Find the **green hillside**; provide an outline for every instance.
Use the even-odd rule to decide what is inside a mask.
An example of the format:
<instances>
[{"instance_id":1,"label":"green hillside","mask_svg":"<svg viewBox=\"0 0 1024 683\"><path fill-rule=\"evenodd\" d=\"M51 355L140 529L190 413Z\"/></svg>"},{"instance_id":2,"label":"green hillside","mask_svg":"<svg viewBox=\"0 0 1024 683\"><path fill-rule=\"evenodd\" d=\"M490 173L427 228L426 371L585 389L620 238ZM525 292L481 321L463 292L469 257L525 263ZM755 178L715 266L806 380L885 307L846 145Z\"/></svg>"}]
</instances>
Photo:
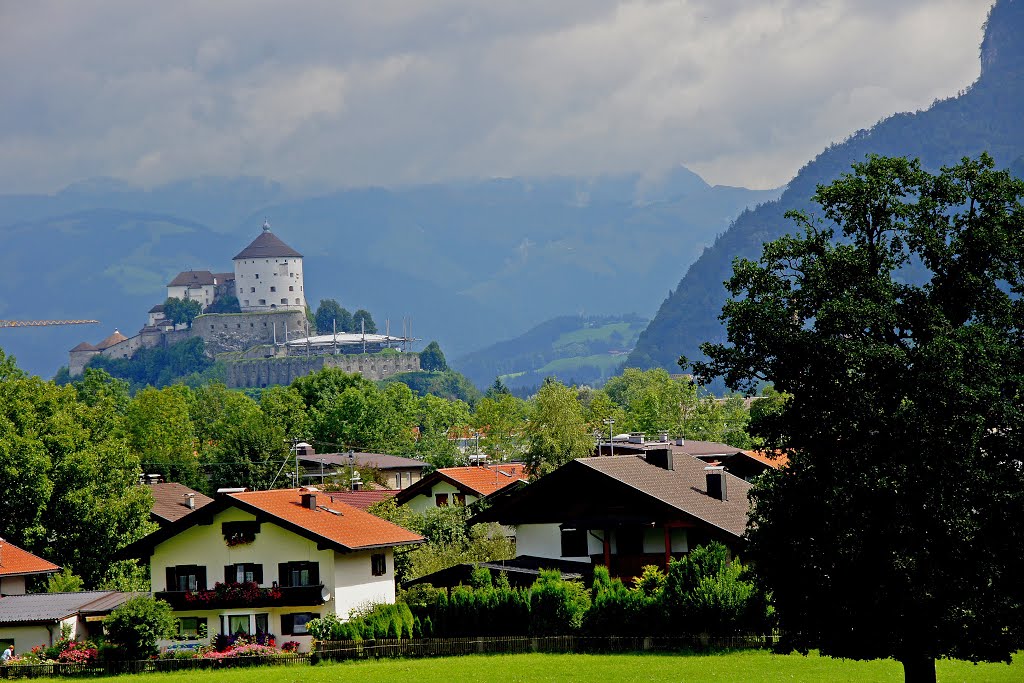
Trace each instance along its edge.
<instances>
[{"instance_id":1,"label":"green hillside","mask_svg":"<svg viewBox=\"0 0 1024 683\"><path fill-rule=\"evenodd\" d=\"M617 372L647 321L635 315L621 316L564 316L548 320L516 338L498 343L458 359L452 364L480 387L486 387L498 376L509 388L536 387L548 376L554 376L566 383L599 385Z\"/></svg>"}]
</instances>

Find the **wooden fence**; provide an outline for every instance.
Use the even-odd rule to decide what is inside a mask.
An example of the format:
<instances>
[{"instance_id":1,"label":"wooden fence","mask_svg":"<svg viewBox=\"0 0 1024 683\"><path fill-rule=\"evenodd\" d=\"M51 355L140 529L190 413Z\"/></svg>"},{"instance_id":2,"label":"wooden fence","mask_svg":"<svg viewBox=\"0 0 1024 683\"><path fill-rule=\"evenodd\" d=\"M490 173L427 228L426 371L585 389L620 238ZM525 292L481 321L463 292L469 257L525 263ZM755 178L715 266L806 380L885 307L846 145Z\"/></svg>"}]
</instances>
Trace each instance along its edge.
<instances>
[{"instance_id":1,"label":"wooden fence","mask_svg":"<svg viewBox=\"0 0 1024 683\"><path fill-rule=\"evenodd\" d=\"M317 643L314 652L282 655L240 657L220 659L155 659L136 661L117 661L95 664L61 663L31 664L15 664L0 666L0 679L108 676L133 673L180 671L275 665L304 665L322 660L339 661L391 658L446 657L479 654L668 652L764 648L775 643L775 636L751 635L712 637L704 635L665 637L514 636L410 639L383 639L356 641L324 641Z\"/></svg>"}]
</instances>

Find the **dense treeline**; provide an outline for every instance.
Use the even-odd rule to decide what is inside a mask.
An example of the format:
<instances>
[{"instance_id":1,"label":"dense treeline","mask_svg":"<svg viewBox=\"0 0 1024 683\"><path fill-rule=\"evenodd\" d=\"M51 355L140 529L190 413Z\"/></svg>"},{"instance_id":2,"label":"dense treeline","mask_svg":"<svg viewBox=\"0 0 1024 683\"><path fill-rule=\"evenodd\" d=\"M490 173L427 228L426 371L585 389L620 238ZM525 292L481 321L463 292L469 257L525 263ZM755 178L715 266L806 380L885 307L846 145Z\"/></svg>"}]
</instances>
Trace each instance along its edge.
<instances>
[{"instance_id":1,"label":"dense treeline","mask_svg":"<svg viewBox=\"0 0 1024 683\"><path fill-rule=\"evenodd\" d=\"M142 473L158 474L207 493L221 487L276 488L294 486L289 449L296 440L311 441L319 452L341 452L351 449L410 456L440 467L465 463L465 449L477 449L499 460L524 460L536 476L572 459L592 453L596 434L607 434L606 419L613 419L615 431L666 431L691 438L724 440L738 446L752 445L744 429L750 415L742 398L701 397L690 381L672 378L665 371L628 371L599 390L547 381L530 400L515 398L498 381L472 406L465 401L415 392L402 382L375 383L332 367L298 379L289 386L277 386L250 393L228 390L223 384L147 386L132 393L133 384L91 366L75 383L60 385L27 375L0 351L0 484L5 492L0 503L0 536L68 568L83 578L87 587L132 581L136 571L130 566L108 566L104 558L150 531L150 494L137 484ZM507 552L485 531L464 530L461 537L436 546L431 553L409 554L411 573L426 573L458 561L489 559L484 555ZM202 355L192 344L179 348L183 364ZM772 406L780 397L771 397L754 404ZM133 376L134 387L152 375ZM422 528L430 536L429 519Z\"/></svg>"}]
</instances>

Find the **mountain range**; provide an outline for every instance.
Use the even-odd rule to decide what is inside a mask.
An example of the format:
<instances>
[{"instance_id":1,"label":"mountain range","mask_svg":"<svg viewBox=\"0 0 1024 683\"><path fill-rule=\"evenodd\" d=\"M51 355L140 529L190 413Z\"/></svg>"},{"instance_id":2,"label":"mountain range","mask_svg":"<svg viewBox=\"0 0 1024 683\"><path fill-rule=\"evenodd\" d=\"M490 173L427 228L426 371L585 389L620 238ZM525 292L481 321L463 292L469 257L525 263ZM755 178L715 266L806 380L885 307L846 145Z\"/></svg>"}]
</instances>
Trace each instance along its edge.
<instances>
[{"instance_id":1,"label":"mountain range","mask_svg":"<svg viewBox=\"0 0 1024 683\"><path fill-rule=\"evenodd\" d=\"M67 360L66 351L81 341L98 342L117 328L129 336L144 324L147 310L166 296L165 284L182 269L230 271L232 257L255 237L266 219L279 237L305 255L306 298L314 308L321 298L333 298L350 310L367 308L382 330L389 319L393 333L410 317L415 337L438 340L451 358L516 335L559 314L613 314L637 310L646 317L679 275L743 209L776 198L779 192L709 185L695 174L680 166L657 179L635 174L594 177L510 178L391 188L355 188L324 194L305 193L259 178L194 178L145 190L108 177L82 181L51 195L0 195L0 233L5 247L0 253L0 319L99 319L101 326L0 329L0 346L29 371L49 377Z\"/></svg>"},{"instance_id":2,"label":"mountain range","mask_svg":"<svg viewBox=\"0 0 1024 683\"><path fill-rule=\"evenodd\" d=\"M976 82L957 96L938 101L924 111L896 114L868 129L857 131L841 144L832 145L800 170L780 198L744 212L687 270L684 277L665 299L626 362L635 367L661 367L679 371L676 361L681 354L691 359L700 358L699 345L704 341L725 342L725 331L718 318L727 293L722 284L730 276L734 257L758 258L763 243L786 234L794 227L784 214L790 210L814 211L810 200L818 185L832 181L871 154L917 157L930 171L988 151L1002 168L1010 168L1024 178L1024 127L1021 123L1024 112L1024 0L999 0L990 11L981 48L981 73Z\"/></svg>"}]
</instances>

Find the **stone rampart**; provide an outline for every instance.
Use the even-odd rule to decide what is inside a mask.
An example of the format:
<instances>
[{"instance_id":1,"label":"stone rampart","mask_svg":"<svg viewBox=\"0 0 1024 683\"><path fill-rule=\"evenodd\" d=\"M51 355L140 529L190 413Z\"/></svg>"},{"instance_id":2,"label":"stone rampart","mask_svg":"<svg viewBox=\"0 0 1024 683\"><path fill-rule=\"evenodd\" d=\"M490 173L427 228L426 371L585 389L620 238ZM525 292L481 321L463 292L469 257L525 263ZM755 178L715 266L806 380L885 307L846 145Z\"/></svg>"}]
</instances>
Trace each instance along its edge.
<instances>
[{"instance_id":1,"label":"stone rampart","mask_svg":"<svg viewBox=\"0 0 1024 683\"><path fill-rule=\"evenodd\" d=\"M198 316L193 322L191 329L172 332L168 334L168 343L198 336L204 339L205 347L208 354L215 355L220 353L242 351L261 344L273 343L276 337L278 343L285 341L285 330L287 329L290 337L305 334L306 319L303 311L276 311L272 312L260 312L221 314L209 314ZM175 336L184 333L180 339Z\"/></svg>"},{"instance_id":2,"label":"stone rampart","mask_svg":"<svg viewBox=\"0 0 1024 683\"><path fill-rule=\"evenodd\" d=\"M420 370L419 354L415 353L376 353L372 354L352 354L255 358L226 361L227 373L227 386L231 388L254 388L290 384L294 379L328 367L337 367L347 372L361 374L368 379L378 381L396 374Z\"/></svg>"}]
</instances>

